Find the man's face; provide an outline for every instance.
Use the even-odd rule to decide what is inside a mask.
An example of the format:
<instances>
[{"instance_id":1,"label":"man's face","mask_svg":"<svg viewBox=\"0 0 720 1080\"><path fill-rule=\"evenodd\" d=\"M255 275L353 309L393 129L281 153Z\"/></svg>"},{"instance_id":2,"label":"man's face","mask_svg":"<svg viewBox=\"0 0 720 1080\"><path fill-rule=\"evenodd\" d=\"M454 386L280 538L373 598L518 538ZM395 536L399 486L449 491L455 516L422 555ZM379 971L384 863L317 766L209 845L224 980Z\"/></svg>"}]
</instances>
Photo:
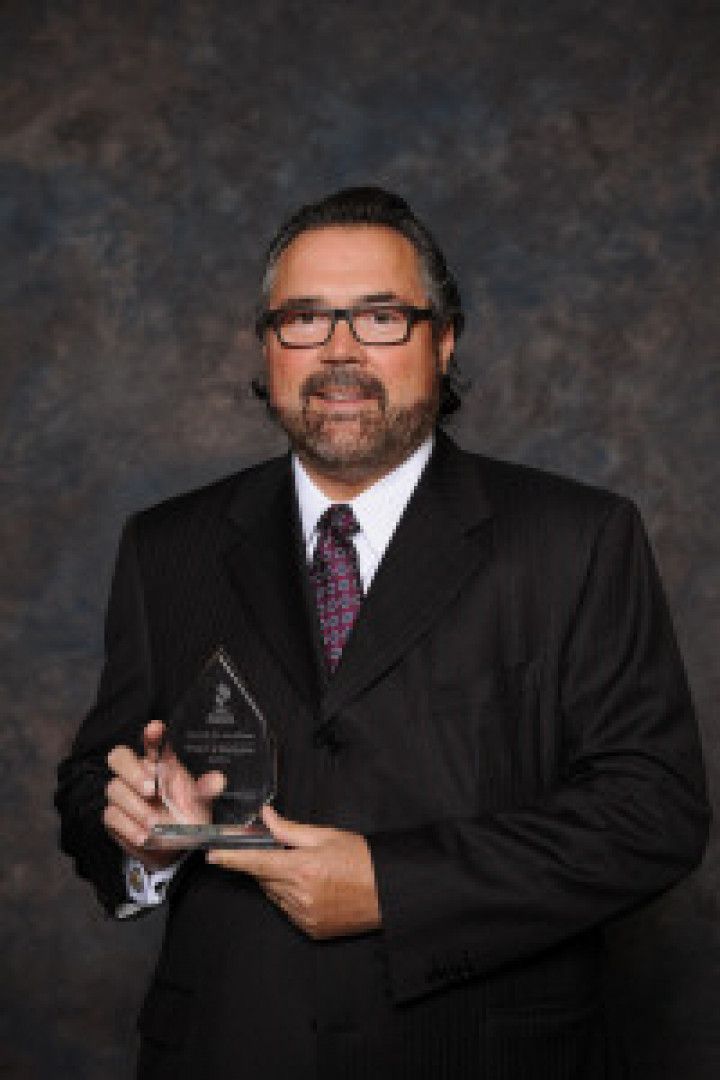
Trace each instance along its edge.
<instances>
[{"instance_id":1,"label":"man's face","mask_svg":"<svg viewBox=\"0 0 720 1080\"><path fill-rule=\"evenodd\" d=\"M417 322L407 342L399 345L368 345L357 342L346 321L340 320L326 345L299 349L282 347L274 331L267 329L264 344L271 407L305 464L317 475L353 482L373 480L403 460L432 429L438 412L440 377L447 367L453 345L452 327L447 327L435 341L430 321ZM272 309L297 305L347 309L357 304L399 302L426 309L428 301L415 248L402 234L382 226L327 226L302 233L280 255L268 306Z\"/></svg>"}]
</instances>

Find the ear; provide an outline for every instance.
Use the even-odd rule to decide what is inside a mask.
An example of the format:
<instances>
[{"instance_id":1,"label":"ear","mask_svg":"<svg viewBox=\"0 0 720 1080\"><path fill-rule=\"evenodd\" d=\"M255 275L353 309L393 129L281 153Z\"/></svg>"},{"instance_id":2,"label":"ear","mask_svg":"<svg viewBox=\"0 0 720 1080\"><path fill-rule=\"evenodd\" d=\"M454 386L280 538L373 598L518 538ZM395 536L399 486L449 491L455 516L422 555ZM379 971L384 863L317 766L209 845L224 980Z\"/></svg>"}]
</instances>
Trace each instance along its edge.
<instances>
[{"instance_id":1,"label":"ear","mask_svg":"<svg viewBox=\"0 0 720 1080\"><path fill-rule=\"evenodd\" d=\"M455 337L454 328L452 322L448 322L443 329L440 335L438 343L438 361L441 372L446 375L455 345Z\"/></svg>"},{"instance_id":2,"label":"ear","mask_svg":"<svg viewBox=\"0 0 720 1080\"><path fill-rule=\"evenodd\" d=\"M262 379L266 387L269 387L271 367L269 354L270 348L268 343L270 335L267 332L259 343L260 347L261 363L258 367L260 367Z\"/></svg>"}]
</instances>

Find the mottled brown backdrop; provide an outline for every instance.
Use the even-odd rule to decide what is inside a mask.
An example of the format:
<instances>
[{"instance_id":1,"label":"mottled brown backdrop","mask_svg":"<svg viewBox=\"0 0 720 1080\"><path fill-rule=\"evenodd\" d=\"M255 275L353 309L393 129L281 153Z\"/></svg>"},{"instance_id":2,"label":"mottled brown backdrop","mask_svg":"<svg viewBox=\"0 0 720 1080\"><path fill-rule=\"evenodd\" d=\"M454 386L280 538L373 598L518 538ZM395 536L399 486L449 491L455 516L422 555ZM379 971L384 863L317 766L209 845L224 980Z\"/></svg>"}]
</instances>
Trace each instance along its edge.
<instances>
[{"instance_id":1,"label":"mottled brown backdrop","mask_svg":"<svg viewBox=\"0 0 720 1080\"><path fill-rule=\"evenodd\" d=\"M162 915L125 926L105 920L58 852L51 799L54 769L92 695L101 659L101 620L118 531L127 512L277 451L283 444L246 388L259 360L249 324L262 250L279 218L298 203L350 182L379 182L404 194L437 232L463 285L470 319L460 356L473 385L455 429L462 444L612 486L640 502L663 573L700 713L714 794L718 792L718 450L720 4L716 1L465 0L334 3L202 0L49 2L19 1L1 4L0 188L2 457L0 461L3 727L2 976L3 1053L11 1076L118 1080L131 1074L135 1015L160 934ZM700 872L672 895L613 929L611 981L630 1052L641 1080L708 1080L720 1074L720 865L715 841Z\"/></svg>"}]
</instances>

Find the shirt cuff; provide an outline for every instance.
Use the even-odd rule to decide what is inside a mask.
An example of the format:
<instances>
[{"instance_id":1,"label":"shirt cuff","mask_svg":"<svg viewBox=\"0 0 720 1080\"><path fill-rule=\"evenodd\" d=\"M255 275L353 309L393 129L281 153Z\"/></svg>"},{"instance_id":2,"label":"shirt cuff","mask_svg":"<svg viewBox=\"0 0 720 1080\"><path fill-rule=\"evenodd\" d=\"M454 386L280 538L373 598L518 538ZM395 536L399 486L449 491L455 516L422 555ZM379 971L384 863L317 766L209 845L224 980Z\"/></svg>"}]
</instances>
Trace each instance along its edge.
<instances>
[{"instance_id":1,"label":"shirt cuff","mask_svg":"<svg viewBox=\"0 0 720 1080\"><path fill-rule=\"evenodd\" d=\"M128 900L132 905L140 907L155 907L164 901L169 883L172 879L182 863L182 859L166 868L153 871L148 870L136 859L127 855L124 861L124 874Z\"/></svg>"}]
</instances>

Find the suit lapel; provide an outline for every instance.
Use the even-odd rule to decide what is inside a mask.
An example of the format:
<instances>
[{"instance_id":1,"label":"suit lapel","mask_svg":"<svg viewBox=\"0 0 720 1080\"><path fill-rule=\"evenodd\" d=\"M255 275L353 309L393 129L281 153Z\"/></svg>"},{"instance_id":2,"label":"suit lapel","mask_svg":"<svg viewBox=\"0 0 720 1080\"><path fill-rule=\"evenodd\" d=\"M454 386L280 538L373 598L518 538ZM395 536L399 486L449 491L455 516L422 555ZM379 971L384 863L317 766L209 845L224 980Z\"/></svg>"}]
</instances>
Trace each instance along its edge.
<instances>
[{"instance_id":1,"label":"suit lapel","mask_svg":"<svg viewBox=\"0 0 720 1080\"><path fill-rule=\"evenodd\" d=\"M473 459L458 449L446 436L439 432L434 452L379 567L335 673L328 681L323 676L313 642L298 514L289 457L269 463L255 475L245 477L228 510L237 528L237 541L225 555L228 573L266 644L306 702L314 711L320 698L322 720L326 720L391 667L428 628L490 554L491 530L486 527L492 514Z\"/></svg>"},{"instance_id":2,"label":"suit lapel","mask_svg":"<svg viewBox=\"0 0 720 1080\"><path fill-rule=\"evenodd\" d=\"M329 682L322 703L322 716L325 721L390 667L422 635L485 560L490 552L491 530L486 527L492 512L481 485L476 463L439 432L434 452L387 550L366 597L336 672Z\"/></svg>"},{"instance_id":3,"label":"suit lapel","mask_svg":"<svg viewBox=\"0 0 720 1080\"><path fill-rule=\"evenodd\" d=\"M288 458L271 462L257 475L246 479L233 499L229 512L238 529L238 540L226 554L226 566L231 579L265 641L303 698L315 709L320 687L302 581L304 556L302 552L297 507L290 465Z\"/></svg>"}]
</instances>

